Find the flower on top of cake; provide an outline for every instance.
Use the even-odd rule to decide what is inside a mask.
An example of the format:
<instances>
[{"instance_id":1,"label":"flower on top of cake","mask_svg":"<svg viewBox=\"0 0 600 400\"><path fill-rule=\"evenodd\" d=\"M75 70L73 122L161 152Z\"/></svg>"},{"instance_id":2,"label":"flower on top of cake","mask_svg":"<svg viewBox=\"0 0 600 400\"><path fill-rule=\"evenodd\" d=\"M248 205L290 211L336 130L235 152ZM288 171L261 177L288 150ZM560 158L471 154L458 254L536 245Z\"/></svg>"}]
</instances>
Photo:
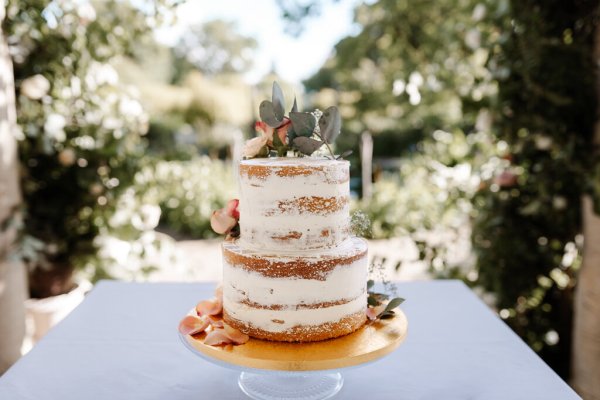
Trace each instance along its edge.
<instances>
[{"instance_id":1,"label":"flower on top of cake","mask_svg":"<svg viewBox=\"0 0 600 400\"><path fill-rule=\"evenodd\" d=\"M196 315L189 315L183 318L179 324L179 332L184 335L196 335L205 332L204 344L214 346L233 344L237 345L246 343L249 339L249 336L230 326L225 323L222 318L223 303L222 296L222 286L217 286L215 293L215 298L199 302L195 309Z\"/></svg>"},{"instance_id":2,"label":"flower on top of cake","mask_svg":"<svg viewBox=\"0 0 600 400\"><path fill-rule=\"evenodd\" d=\"M329 107L325 111L315 110L311 112L300 112L295 98L288 116L285 115L285 103L283 93L279 85L274 81L272 91L272 100L263 100L258 108L261 119L255 123L255 129L258 136L251 139L246 142L243 153L245 158L277 156L281 157L286 156L291 152L295 156L309 156L322 147L326 147L332 159L339 159L351 154L350 150L337 157L330 146L341 132L341 119L339 111L335 106Z\"/></svg>"}]
</instances>

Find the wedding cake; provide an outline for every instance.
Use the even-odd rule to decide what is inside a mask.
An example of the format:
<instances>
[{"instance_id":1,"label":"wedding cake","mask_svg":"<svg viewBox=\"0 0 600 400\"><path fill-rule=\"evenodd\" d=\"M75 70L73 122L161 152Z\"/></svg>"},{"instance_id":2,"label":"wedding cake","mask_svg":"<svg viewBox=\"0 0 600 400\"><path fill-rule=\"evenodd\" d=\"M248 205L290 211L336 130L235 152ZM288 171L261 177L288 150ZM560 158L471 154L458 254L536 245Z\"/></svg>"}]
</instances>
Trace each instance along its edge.
<instances>
[{"instance_id":1,"label":"wedding cake","mask_svg":"<svg viewBox=\"0 0 600 400\"><path fill-rule=\"evenodd\" d=\"M242 160L240 164L239 238L226 240L223 245L223 318L225 323L255 338L279 341L315 341L337 337L353 332L365 323L367 306L367 241L350 235L349 194L349 161L319 157L271 157Z\"/></svg>"}]
</instances>

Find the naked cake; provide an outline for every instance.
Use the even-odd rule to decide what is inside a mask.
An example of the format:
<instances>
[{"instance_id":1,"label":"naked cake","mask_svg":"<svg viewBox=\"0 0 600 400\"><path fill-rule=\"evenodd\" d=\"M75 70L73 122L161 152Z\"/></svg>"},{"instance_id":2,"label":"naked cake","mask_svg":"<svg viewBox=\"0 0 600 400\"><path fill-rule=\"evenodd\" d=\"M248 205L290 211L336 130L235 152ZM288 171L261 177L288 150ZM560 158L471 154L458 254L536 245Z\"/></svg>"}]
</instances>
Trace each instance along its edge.
<instances>
[{"instance_id":1,"label":"naked cake","mask_svg":"<svg viewBox=\"0 0 600 400\"><path fill-rule=\"evenodd\" d=\"M253 337L279 341L312 341L328 339L348 334L363 325L366 319L367 297L366 283L368 270L366 240L350 236L349 195L349 161L314 157L279 157L244 160L240 163L240 239L226 241L223 245L223 316L226 323Z\"/></svg>"}]
</instances>

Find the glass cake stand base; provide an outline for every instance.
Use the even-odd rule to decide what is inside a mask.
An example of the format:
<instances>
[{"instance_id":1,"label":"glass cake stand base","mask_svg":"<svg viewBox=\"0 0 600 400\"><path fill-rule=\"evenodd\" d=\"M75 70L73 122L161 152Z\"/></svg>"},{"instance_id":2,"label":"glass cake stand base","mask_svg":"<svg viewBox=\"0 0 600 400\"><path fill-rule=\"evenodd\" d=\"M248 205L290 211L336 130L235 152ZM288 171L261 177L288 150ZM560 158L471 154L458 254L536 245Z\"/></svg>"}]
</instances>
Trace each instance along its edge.
<instances>
[{"instance_id":1,"label":"glass cake stand base","mask_svg":"<svg viewBox=\"0 0 600 400\"><path fill-rule=\"evenodd\" d=\"M247 343L237 346L209 346L204 344L205 333L194 335L179 335L182 342L188 349L208 362L241 372L238 381L239 387L250 398L260 400L316 400L329 399L342 389L343 379L339 371L364 365L373 362L390 353L400 346L406 336L408 323L405 314L398 309L394 318L368 323L353 333L339 338L316 342L300 343L273 342L251 338Z\"/></svg>"},{"instance_id":2,"label":"glass cake stand base","mask_svg":"<svg viewBox=\"0 0 600 400\"><path fill-rule=\"evenodd\" d=\"M239 377L238 384L242 391L249 397L256 400L322 400L331 398L340 391L343 385L343 376L338 372L333 373L311 374L310 375L295 372L274 374L265 374L242 372Z\"/></svg>"}]
</instances>

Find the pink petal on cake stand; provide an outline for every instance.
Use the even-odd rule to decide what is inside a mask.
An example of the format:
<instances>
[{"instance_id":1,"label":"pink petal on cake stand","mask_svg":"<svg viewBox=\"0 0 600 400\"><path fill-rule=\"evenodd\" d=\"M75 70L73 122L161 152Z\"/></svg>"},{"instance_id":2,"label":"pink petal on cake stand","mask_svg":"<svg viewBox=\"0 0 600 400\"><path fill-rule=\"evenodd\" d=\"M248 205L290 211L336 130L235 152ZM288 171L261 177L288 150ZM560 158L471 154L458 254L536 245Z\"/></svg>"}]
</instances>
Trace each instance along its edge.
<instances>
[{"instance_id":1,"label":"pink petal on cake stand","mask_svg":"<svg viewBox=\"0 0 600 400\"><path fill-rule=\"evenodd\" d=\"M246 343L249 339L249 336L234 328L226 324L224 324L224 329L228 337L236 344L242 344Z\"/></svg>"},{"instance_id":2,"label":"pink petal on cake stand","mask_svg":"<svg viewBox=\"0 0 600 400\"><path fill-rule=\"evenodd\" d=\"M196 307L196 311L199 316L208 315L219 315L222 311L222 302L217 299L213 299L211 300L205 300L198 303Z\"/></svg>"},{"instance_id":3,"label":"pink petal on cake stand","mask_svg":"<svg viewBox=\"0 0 600 400\"><path fill-rule=\"evenodd\" d=\"M181 320L178 328L180 333L186 335L190 335L198 333L205 331L210 324L209 318L205 317L187 316Z\"/></svg>"},{"instance_id":4,"label":"pink petal on cake stand","mask_svg":"<svg viewBox=\"0 0 600 400\"><path fill-rule=\"evenodd\" d=\"M227 344L233 341L229 338L224 329L215 329L208 333L204 341L204 344L213 346Z\"/></svg>"},{"instance_id":5,"label":"pink petal on cake stand","mask_svg":"<svg viewBox=\"0 0 600 400\"><path fill-rule=\"evenodd\" d=\"M214 328L223 328L224 324L223 320L220 318L212 316L208 316L210 323L213 327Z\"/></svg>"}]
</instances>

